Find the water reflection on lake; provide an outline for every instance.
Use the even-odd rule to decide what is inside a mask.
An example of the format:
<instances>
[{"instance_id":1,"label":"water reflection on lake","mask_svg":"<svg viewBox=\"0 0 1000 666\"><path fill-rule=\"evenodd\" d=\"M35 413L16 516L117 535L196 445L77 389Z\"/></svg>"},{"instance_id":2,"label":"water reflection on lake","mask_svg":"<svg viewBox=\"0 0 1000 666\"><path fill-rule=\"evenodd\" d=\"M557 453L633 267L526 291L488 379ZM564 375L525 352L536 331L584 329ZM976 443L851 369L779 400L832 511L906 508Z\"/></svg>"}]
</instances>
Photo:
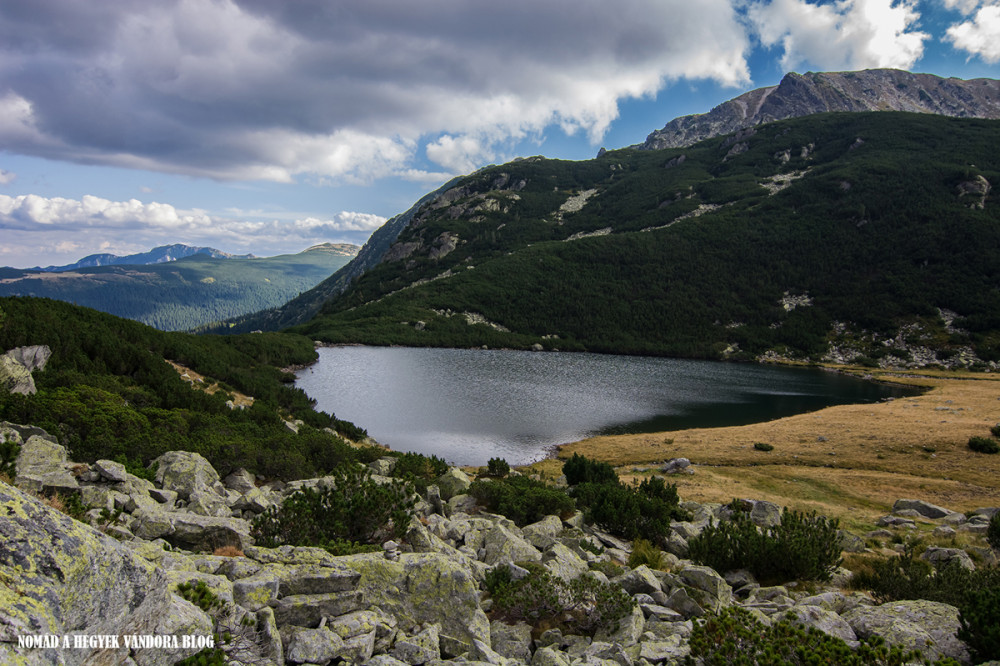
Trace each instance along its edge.
<instances>
[{"instance_id":1,"label":"water reflection on lake","mask_svg":"<svg viewBox=\"0 0 1000 666\"><path fill-rule=\"evenodd\" d=\"M296 385L317 401L317 407L365 428L373 438L395 450L437 455L454 464L484 465L489 458L502 457L512 464L521 464L544 457L549 447L601 433L652 432L679 428L734 425L765 421L836 404L872 402L913 393L903 388L881 385L823 370L659 358L572 353L537 353L516 351L347 346L319 349L319 363L299 372Z\"/></svg>"}]
</instances>

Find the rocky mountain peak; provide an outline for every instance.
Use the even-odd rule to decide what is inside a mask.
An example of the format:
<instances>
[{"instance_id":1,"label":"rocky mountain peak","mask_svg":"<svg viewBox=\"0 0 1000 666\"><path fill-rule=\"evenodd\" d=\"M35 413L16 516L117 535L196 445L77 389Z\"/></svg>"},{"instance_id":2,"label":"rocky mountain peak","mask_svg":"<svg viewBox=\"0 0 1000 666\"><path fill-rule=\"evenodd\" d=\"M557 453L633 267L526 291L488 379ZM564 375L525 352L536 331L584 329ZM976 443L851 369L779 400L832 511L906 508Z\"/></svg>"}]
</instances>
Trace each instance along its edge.
<instances>
[{"instance_id":1,"label":"rocky mountain peak","mask_svg":"<svg viewBox=\"0 0 1000 666\"><path fill-rule=\"evenodd\" d=\"M669 122L663 129L652 132L644 143L632 147L650 150L689 146L699 141L772 121L826 112L901 111L951 116L1000 119L1000 81L993 79L964 80L892 69L872 69L852 72L788 73L777 86L756 89L725 102L706 113L679 117Z\"/></svg>"}]
</instances>

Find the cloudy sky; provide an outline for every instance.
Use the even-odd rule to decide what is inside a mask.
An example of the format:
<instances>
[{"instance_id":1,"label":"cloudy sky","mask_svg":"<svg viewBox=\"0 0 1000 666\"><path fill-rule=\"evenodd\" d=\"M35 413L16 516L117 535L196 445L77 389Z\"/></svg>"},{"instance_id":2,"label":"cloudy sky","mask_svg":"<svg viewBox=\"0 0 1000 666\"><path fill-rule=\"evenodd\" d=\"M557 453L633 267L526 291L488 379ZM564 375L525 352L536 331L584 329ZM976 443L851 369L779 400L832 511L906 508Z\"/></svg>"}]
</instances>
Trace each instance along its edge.
<instances>
[{"instance_id":1,"label":"cloudy sky","mask_svg":"<svg viewBox=\"0 0 1000 666\"><path fill-rule=\"evenodd\" d=\"M22 267L67 263L94 252L126 254L177 241L267 257L326 241L364 242L373 229L452 176L527 154L586 160L602 146L614 148L637 143L675 116L701 112L752 88L776 84L784 73L890 67L964 78L1000 77L1000 0L504 0L99 0L3 0L0 4L0 265Z\"/></svg>"}]
</instances>

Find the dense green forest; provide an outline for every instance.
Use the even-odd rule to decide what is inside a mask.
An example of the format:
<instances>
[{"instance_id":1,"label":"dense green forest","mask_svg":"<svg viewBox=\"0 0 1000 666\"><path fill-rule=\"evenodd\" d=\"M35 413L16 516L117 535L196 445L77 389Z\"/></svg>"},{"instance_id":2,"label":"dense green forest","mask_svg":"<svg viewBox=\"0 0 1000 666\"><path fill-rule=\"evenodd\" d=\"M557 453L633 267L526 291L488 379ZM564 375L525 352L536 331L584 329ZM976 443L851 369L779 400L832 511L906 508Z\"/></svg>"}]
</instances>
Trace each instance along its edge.
<instances>
[{"instance_id":1,"label":"dense green forest","mask_svg":"<svg viewBox=\"0 0 1000 666\"><path fill-rule=\"evenodd\" d=\"M802 358L819 358L833 343L866 341L868 361L888 353L907 354L897 339L935 349L941 359L968 347L984 361L1000 361L1000 202L988 185L1000 183L1000 122L885 112L860 114L824 114L764 125L740 135L709 140L688 148L658 151L612 150L592 160L576 162L531 158L480 170L417 212L384 262L358 278L343 295L328 302L314 321L291 330L325 341L382 344L519 347L541 344L545 348L708 357L753 358L768 350ZM482 316L490 323L468 324L464 312ZM941 310L958 314L950 329L940 316ZM586 201L579 211L563 206L572 197Z\"/></svg>"},{"instance_id":2,"label":"dense green forest","mask_svg":"<svg viewBox=\"0 0 1000 666\"><path fill-rule=\"evenodd\" d=\"M273 477L298 478L323 475L344 461L382 456L382 448L353 448L327 427L355 440L366 435L354 425L313 409L313 402L303 392L288 385L295 377L279 368L313 361L317 357L310 339L278 332L235 336L199 336L159 331L143 324L53 300L22 297L0 298L0 349L46 344L53 352L47 367L33 373L38 391L35 395L0 394L0 420L43 427L68 447L71 460L123 459L133 466L143 465L168 450L188 450L203 454L223 476L239 466ZM165 359L174 361L220 383L223 390L212 395L191 387ZM248 409L230 409L226 404L232 390L254 397L255 401ZM294 418L304 421L296 435L285 424Z\"/></svg>"},{"instance_id":3,"label":"dense green forest","mask_svg":"<svg viewBox=\"0 0 1000 666\"><path fill-rule=\"evenodd\" d=\"M296 254L262 258L220 258L196 255L169 262L143 265L93 267L58 273L43 273L5 268L0 276L0 296L16 295L46 297L82 305L145 323L161 330L189 330L213 322L280 305L308 290L351 260L357 247L325 245Z\"/></svg>"}]
</instances>

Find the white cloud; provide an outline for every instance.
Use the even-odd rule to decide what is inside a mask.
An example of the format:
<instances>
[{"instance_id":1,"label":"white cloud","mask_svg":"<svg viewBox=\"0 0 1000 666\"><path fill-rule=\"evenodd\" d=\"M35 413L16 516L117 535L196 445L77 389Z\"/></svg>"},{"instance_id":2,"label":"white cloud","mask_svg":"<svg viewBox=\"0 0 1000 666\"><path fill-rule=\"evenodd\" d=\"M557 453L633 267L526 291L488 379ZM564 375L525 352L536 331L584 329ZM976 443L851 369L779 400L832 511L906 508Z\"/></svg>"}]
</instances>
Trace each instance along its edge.
<instances>
[{"instance_id":1,"label":"white cloud","mask_svg":"<svg viewBox=\"0 0 1000 666\"><path fill-rule=\"evenodd\" d=\"M212 246L232 252L265 254L259 248L268 248L267 254L298 252L310 245L330 241L362 242L387 220L383 217L363 212L341 211L327 218L292 214L276 217L261 211L228 211L228 215L214 215L202 210L180 210L168 204L154 202L144 203L134 199L118 202L88 195L79 200L43 197L31 194L13 197L0 194L0 227L3 231L6 246L3 255L20 256L62 256L64 264L96 251L126 254L173 242Z\"/></svg>"},{"instance_id":2,"label":"white cloud","mask_svg":"<svg viewBox=\"0 0 1000 666\"><path fill-rule=\"evenodd\" d=\"M783 52L781 63L786 70L794 70L800 67L813 67L819 70L849 70L871 68L891 68L910 69L923 54L923 44L930 36L914 29L921 15L916 11L916 2L903 0L842 0L827 5L800 0L774 0L768 3L755 3L748 9L748 16L756 28L762 43L767 47L780 46Z\"/></svg>"},{"instance_id":3,"label":"white cloud","mask_svg":"<svg viewBox=\"0 0 1000 666\"><path fill-rule=\"evenodd\" d=\"M995 63L1000 62L1000 4L991 4L977 8L974 17L970 20L955 24L948 28L946 40L951 42L958 49L964 50L973 56L978 56L988 63ZM971 11L963 5L963 9L967 14Z\"/></svg>"},{"instance_id":4,"label":"white cloud","mask_svg":"<svg viewBox=\"0 0 1000 666\"><path fill-rule=\"evenodd\" d=\"M0 62L0 142L7 150L50 158L230 179L261 179L288 182L302 176L344 182L367 182L389 175L423 178L417 158L426 153L451 172L478 166L519 139L559 127L598 142L618 115L620 101L654 94L671 80L707 78L729 86L749 83L747 35L730 0L651 0L482 3L471 0L367 0L344 9L339 3L256 0L179 0L165 4L135 1L80 3L76 0L0 2L0 39L5 56Z\"/></svg>"}]
</instances>

